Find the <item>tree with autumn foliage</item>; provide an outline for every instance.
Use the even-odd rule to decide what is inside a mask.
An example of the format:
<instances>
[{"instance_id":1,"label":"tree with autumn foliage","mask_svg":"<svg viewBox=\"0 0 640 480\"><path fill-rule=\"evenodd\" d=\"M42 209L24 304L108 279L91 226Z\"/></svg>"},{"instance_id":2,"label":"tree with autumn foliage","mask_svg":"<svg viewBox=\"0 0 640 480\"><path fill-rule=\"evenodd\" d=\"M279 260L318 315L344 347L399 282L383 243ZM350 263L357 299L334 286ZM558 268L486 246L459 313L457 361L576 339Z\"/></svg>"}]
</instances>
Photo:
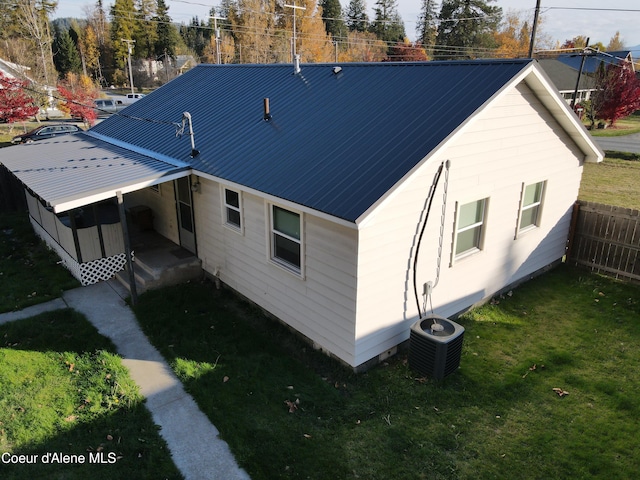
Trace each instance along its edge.
<instances>
[{"instance_id":1,"label":"tree with autumn foliage","mask_svg":"<svg viewBox=\"0 0 640 480\"><path fill-rule=\"evenodd\" d=\"M23 80L9 77L0 72L0 120L10 124L28 119L35 116L40 111L33 97L29 95L28 91L29 83Z\"/></svg>"},{"instance_id":2,"label":"tree with autumn foliage","mask_svg":"<svg viewBox=\"0 0 640 480\"><path fill-rule=\"evenodd\" d=\"M86 125L94 125L97 115L93 107L93 102L98 96L98 90L90 78L84 75L77 75L69 72L58 87L58 91L64 99L60 106L61 110L69 114L74 118L80 118Z\"/></svg>"},{"instance_id":3,"label":"tree with autumn foliage","mask_svg":"<svg viewBox=\"0 0 640 480\"><path fill-rule=\"evenodd\" d=\"M629 62L622 61L618 64L601 65L596 73L596 84L598 88L591 100L594 117L608 122L611 127L619 119L628 116L640 108L640 81L636 76Z\"/></svg>"},{"instance_id":4,"label":"tree with autumn foliage","mask_svg":"<svg viewBox=\"0 0 640 480\"><path fill-rule=\"evenodd\" d=\"M403 42L398 42L389 48L388 59L390 61L417 62L415 61L427 61L428 57L425 49L420 42L411 42L406 37Z\"/></svg>"}]
</instances>

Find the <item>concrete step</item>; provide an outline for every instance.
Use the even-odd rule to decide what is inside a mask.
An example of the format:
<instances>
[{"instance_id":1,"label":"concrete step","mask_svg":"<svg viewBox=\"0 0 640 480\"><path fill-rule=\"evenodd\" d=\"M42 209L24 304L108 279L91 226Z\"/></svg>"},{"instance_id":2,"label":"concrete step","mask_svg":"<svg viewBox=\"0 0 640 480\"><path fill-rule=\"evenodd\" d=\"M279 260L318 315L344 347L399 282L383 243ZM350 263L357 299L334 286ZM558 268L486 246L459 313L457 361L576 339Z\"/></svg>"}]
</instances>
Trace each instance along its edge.
<instances>
[{"instance_id":1,"label":"concrete step","mask_svg":"<svg viewBox=\"0 0 640 480\"><path fill-rule=\"evenodd\" d=\"M145 252L135 256L134 271L137 293L142 293L147 290L186 282L192 280L201 278L203 273L200 260L196 257L192 255L188 256L182 253L178 257L170 251L166 252L153 251L155 252ZM129 276L126 270L118 272L116 278L130 291L129 280Z\"/></svg>"}]
</instances>

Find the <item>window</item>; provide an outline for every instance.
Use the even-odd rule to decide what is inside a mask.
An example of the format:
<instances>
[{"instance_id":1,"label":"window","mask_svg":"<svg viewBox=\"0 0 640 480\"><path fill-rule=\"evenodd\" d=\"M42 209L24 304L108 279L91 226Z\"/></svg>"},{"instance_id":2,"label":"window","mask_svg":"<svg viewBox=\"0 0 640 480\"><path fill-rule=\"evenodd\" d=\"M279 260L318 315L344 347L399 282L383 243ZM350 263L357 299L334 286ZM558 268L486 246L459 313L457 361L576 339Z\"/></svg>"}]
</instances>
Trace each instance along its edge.
<instances>
[{"instance_id":1,"label":"window","mask_svg":"<svg viewBox=\"0 0 640 480\"><path fill-rule=\"evenodd\" d=\"M487 199L484 199L461 205L458 210L455 246L455 257L459 257L476 251L481 250L483 227L485 220L485 215Z\"/></svg>"},{"instance_id":2,"label":"window","mask_svg":"<svg viewBox=\"0 0 640 480\"><path fill-rule=\"evenodd\" d=\"M301 235L301 215L274 205L272 206L271 225L272 242L271 249L271 255L273 260L282 265L298 273L301 273L301 252L302 248Z\"/></svg>"},{"instance_id":3,"label":"window","mask_svg":"<svg viewBox=\"0 0 640 480\"><path fill-rule=\"evenodd\" d=\"M225 222L225 224L239 230L242 228L240 197L239 192L224 188Z\"/></svg>"},{"instance_id":4,"label":"window","mask_svg":"<svg viewBox=\"0 0 640 480\"><path fill-rule=\"evenodd\" d=\"M539 182L534 184L523 186L523 192L522 196L518 230L520 232L538 226L540 218L545 182Z\"/></svg>"}]
</instances>

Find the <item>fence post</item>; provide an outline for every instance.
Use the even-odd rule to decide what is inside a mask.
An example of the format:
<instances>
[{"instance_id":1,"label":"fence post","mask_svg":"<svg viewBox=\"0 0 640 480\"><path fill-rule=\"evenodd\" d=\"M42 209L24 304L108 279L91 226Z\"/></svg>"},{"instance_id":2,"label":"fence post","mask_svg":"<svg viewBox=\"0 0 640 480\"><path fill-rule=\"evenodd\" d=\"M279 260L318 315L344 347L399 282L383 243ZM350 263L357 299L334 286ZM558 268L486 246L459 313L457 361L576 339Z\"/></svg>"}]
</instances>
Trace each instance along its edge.
<instances>
[{"instance_id":1,"label":"fence post","mask_svg":"<svg viewBox=\"0 0 640 480\"><path fill-rule=\"evenodd\" d=\"M579 201L576 201L573 206L569 232L566 252L566 256L567 262L571 257L573 247L575 234L576 232L576 228L578 217L580 210L580 205Z\"/></svg>"}]
</instances>

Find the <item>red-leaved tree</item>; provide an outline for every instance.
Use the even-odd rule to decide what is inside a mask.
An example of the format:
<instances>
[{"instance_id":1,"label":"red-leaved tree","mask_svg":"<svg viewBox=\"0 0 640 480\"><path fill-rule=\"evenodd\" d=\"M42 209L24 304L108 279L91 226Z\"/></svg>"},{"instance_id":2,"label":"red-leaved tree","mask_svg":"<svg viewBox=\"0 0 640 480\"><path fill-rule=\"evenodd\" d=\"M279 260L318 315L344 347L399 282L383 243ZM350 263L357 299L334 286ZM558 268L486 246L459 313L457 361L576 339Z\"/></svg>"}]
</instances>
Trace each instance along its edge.
<instances>
[{"instance_id":1,"label":"red-leaved tree","mask_svg":"<svg viewBox=\"0 0 640 480\"><path fill-rule=\"evenodd\" d=\"M58 87L58 91L65 101L60 106L63 110L70 114L72 118L77 118L89 125L93 125L97 117L97 114L93 107L93 101L97 98L98 94L97 88L89 78L83 75L78 76L72 73L68 73L64 80Z\"/></svg>"},{"instance_id":2,"label":"red-leaved tree","mask_svg":"<svg viewBox=\"0 0 640 480\"><path fill-rule=\"evenodd\" d=\"M28 92L29 82L15 78L8 77L0 72L0 120L8 123L12 123L26 120L34 116L38 113L39 109L34 99Z\"/></svg>"},{"instance_id":3,"label":"red-leaved tree","mask_svg":"<svg viewBox=\"0 0 640 480\"><path fill-rule=\"evenodd\" d=\"M407 38L404 42L397 42L394 46L390 47L387 59L387 61L403 61L408 62L423 61L427 61L428 57L424 48L420 42L411 43Z\"/></svg>"},{"instance_id":4,"label":"red-leaved tree","mask_svg":"<svg viewBox=\"0 0 640 480\"><path fill-rule=\"evenodd\" d=\"M599 119L608 121L610 125L614 125L615 121L625 117L640 109L640 83L629 63L624 61L617 64L609 64L606 68L601 65L596 74L596 82L598 89L594 94L592 98L592 103L595 117Z\"/></svg>"}]
</instances>

